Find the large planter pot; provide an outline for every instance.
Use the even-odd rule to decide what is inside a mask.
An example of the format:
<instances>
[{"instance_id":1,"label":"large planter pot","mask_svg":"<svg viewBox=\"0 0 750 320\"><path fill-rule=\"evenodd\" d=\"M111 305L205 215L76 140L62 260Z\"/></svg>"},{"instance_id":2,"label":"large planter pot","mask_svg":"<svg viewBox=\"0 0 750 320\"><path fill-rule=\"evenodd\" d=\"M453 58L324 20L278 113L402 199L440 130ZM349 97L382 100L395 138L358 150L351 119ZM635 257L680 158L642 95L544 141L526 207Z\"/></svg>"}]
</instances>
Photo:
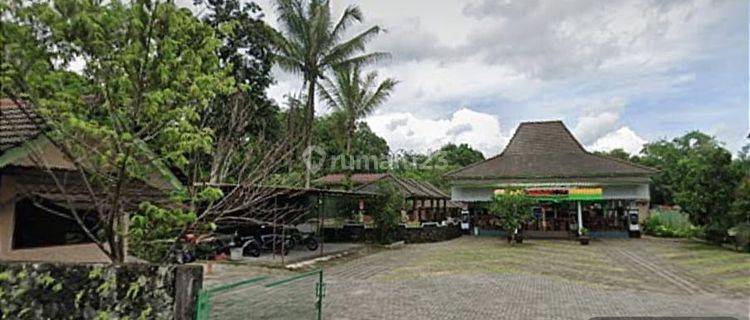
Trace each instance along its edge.
<instances>
[{"instance_id":1,"label":"large planter pot","mask_svg":"<svg viewBox=\"0 0 750 320\"><path fill-rule=\"evenodd\" d=\"M588 245L590 240L591 239L587 236L580 236L579 239L580 244L583 245Z\"/></svg>"}]
</instances>

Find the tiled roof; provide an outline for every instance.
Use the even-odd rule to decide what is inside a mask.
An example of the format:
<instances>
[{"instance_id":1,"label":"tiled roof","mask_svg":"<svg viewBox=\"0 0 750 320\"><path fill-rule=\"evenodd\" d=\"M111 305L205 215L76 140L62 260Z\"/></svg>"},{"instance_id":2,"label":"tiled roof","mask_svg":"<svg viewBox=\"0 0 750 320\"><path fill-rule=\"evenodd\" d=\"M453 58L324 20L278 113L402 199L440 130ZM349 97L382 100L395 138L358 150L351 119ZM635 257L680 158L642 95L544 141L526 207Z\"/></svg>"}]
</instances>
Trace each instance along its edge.
<instances>
[{"instance_id":1,"label":"tiled roof","mask_svg":"<svg viewBox=\"0 0 750 320\"><path fill-rule=\"evenodd\" d=\"M502 153L486 160L446 174L448 178L457 179L550 178L583 177L636 176L646 176L656 173L655 169L608 157L591 154L585 150L568 129L561 121L549 121L545 122L531 122L521 123L505 149Z\"/></svg>"},{"instance_id":2,"label":"tiled roof","mask_svg":"<svg viewBox=\"0 0 750 320\"><path fill-rule=\"evenodd\" d=\"M396 188L408 198L420 198L443 199L450 199L450 197L438 188L426 181L420 181L409 178L398 177L389 173L382 174L381 179L371 181L355 189L355 191L370 190L372 185L382 180L389 181Z\"/></svg>"},{"instance_id":3,"label":"tiled roof","mask_svg":"<svg viewBox=\"0 0 750 320\"><path fill-rule=\"evenodd\" d=\"M10 99L0 99L0 154L35 137L40 133L43 122L41 118L29 107L24 105L19 106Z\"/></svg>"},{"instance_id":4,"label":"tiled roof","mask_svg":"<svg viewBox=\"0 0 750 320\"><path fill-rule=\"evenodd\" d=\"M386 173L356 173L351 175L351 180L352 184L357 185L367 184L378 180L386 176ZM343 185L345 180L346 174L330 174L325 176L318 179L317 182L318 182L324 185Z\"/></svg>"},{"instance_id":5,"label":"tiled roof","mask_svg":"<svg viewBox=\"0 0 750 320\"><path fill-rule=\"evenodd\" d=\"M23 197L30 196L37 196L57 203L63 206L68 206L68 201L72 201L74 206L87 207L93 206L92 195L78 172L67 170L54 170L48 171L35 168L15 167L5 170L3 174L17 177L15 188L17 194ZM160 204L171 204L167 191L152 187L145 183L135 180L127 180L123 186L123 204L130 210L136 210L141 202L147 201ZM98 193L101 186L96 184L92 188ZM107 200L101 200L100 205L107 204ZM105 199L104 192L97 198ZM59 188L58 183L63 187Z\"/></svg>"}]
</instances>

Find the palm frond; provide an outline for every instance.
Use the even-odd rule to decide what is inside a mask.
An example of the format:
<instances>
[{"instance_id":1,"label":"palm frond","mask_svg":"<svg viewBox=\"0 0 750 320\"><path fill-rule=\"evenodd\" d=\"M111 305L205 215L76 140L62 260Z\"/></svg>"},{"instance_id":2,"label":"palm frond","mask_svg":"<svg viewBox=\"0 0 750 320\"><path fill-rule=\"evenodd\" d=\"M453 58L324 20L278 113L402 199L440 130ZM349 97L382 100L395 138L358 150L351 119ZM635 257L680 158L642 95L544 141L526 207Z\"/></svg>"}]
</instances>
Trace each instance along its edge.
<instances>
[{"instance_id":1,"label":"palm frond","mask_svg":"<svg viewBox=\"0 0 750 320\"><path fill-rule=\"evenodd\" d=\"M337 63L333 64L333 67L337 67L343 65L365 65L377 62L390 57L390 53L380 52L376 52L353 57L351 57Z\"/></svg>"},{"instance_id":2,"label":"palm frond","mask_svg":"<svg viewBox=\"0 0 750 320\"><path fill-rule=\"evenodd\" d=\"M345 10L338 22L331 32L331 37L334 41L338 41L346 30L354 23L363 21L363 16L361 11L358 6L350 5Z\"/></svg>"},{"instance_id":3,"label":"palm frond","mask_svg":"<svg viewBox=\"0 0 750 320\"><path fill-rule=\"evenodd\" d=\"M373 26L367 30L346 41L331 48L330 52L327 53L323 59L322 64L325 65L334 65L339 63L356 53L364 51L366 43L379 34L381 29L377 26Z\"/></svg>"},{"instance_id":4,"label":"palm frond","mask_svg":"<svg viewBox=\"0 0 750 320\"><path fill-rule=\"evenodd\" d=\"M377 86L377 88L368 95L363 102L361 110L362 112L361 117L367 116L378 106L382 105L390 96L398 82L397 80L391 78L387 78ZM377 73L374 72L369 75L374 75L373 79L377 77Z\"/></svg>"},{"instance_id":5,"label":"palm frond","mask_svg":"<svg viewBox=\"0 0 750 320\"><path fill-rule=\"evenodd\" d=\"M318 89L319 93L324 101L334 110L341 110L344 108L339 99L338 95L338 91L336 87L329 79L325 79L321 85Z\"/></svg>"}]
</instances>

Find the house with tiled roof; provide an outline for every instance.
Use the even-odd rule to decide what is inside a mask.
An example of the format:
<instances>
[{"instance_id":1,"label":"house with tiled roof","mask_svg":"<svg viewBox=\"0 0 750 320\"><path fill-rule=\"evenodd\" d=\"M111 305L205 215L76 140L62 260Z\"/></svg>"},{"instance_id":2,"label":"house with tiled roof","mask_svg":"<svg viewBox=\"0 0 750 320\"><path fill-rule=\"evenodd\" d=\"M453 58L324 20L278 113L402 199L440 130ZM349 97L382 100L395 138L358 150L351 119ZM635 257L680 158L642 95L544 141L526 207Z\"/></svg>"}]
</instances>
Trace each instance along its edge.
<instances>
[{"instance_id":1,"label":"house with tiled roof","mask_svg":"<svg viewBox=\"0 0 750 320\"><path fill-rule=\"evenodd\" d=\"M41 209L39 200L34 196L44 194L54 194L55 182L51 181L45 170L55 170L66 182L76 175L73 163L43 135L45 124L32 107L22 103L17 103L8 99L0 99L0 260L47 261L94 262L109 261L101 250L88 240L77 223L63 215L53 215ZM52 203L45 203L62 212L66 210Z\"/></svg>"},{"instance_id":2,"label":"house with tiled roof","mask_svg":"<svg viewBox=\"0 0 750 320\"><path fill-rule=\"evenodd\" d=\"M349 186L356 187L376 181L389 175L388 173L352 173L348 180L345 173L335 173L326 175L316 180L315 183L324 187L333 189L342 188Z\"/></svg>"},{"instance_id":3,"label":"house with tiled roof","mask_svg":"<svg viewBox=\"0 0 750 320\"><path fill-rule=\"evenodd\" d=\"M404 208L408 209L406 213L409 220L418 222L433 221L442 221L448 216L454 214L456 210L461 208L461 205L450 201L450 196L431 183L403 177L399 177L391 173L355 173L350 176L348 182L345 174L329 174L317 180L317 183L330 188L340 188L348 186L352 186L354 191L373 193L379 193L380 183L387 183L393 186L397 191L401 193L405 200Z\"/></svg>"},{"instance_id":4,"label":"house with tiled roof","mask_svg":"<svg viewBox=\"0 0 750 320\"><path fill-rule=\"evenodd\" d=\"M494 196L501 195L508 191L521 189L527 194L539 200L539 205L535 210L535 219L526 226L526 230L545 235L565 236L585 227L598 235L617 236L627 236L629 220L634 216L642 219L647 215L650 198L649 187L650 177L658 172L654 169L622 160L598 155L588 152L561 121L522 122L505 148L500 154L485 160L448 173L446 177L451 181L451 199L467 204L478 228L494 229L493 217L488 214L487 205Z\"/></svg>"},{"instance_id":5,"label":"house with tiled roof","mask_svg":"<svg viewBox=\"0 0 750 320\"><path fill-rule=\"evenodd\" d=\"M90 191L83 183L81 172L67 156L45 135L46 125L33 106L7 99L0 99L0 260L90 262L101 262L110 260L89 238L71 213L74 207L83 221L93 227L97 224L96 215L91 212L92 204ZM133 208L141 201L159 202L165 198L165 190L171 187L173 182L155 175L145 183L134 181L123 188L131 200L124 204Z\"/></svg>"}]
</instances>

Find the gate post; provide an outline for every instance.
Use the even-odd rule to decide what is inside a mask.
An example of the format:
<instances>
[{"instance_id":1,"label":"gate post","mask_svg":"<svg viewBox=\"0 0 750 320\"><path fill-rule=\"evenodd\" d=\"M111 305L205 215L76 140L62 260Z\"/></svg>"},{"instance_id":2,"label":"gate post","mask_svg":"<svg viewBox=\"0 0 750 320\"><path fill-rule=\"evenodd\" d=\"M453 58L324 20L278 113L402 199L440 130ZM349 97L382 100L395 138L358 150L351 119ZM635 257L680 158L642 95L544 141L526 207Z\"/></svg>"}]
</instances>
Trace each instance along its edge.
<instances>
[{"instance_id":1,"label":"gate post","mask_svg":"<svg viewBox=\"0 0 750 320\"><path fill-rule=\"evenodd\" d=\"M317 319L320 320L322 319L322 313L323 301L325 286L323 279L323 270L319 270L319 281L316 286L317 306Z\"/></svg>"},{"instance_id":2,"label":"gate post","mask_svg":"<svg viewBox=\"0 0 750 320\"><path fill-rule=\"evenodd\" d=\"M209 298L210 293L205 290L201 290L199 293L196 311L196 320L205 320L209 319L210 309L210 296Z\"/></svg>"}]
</instances>

